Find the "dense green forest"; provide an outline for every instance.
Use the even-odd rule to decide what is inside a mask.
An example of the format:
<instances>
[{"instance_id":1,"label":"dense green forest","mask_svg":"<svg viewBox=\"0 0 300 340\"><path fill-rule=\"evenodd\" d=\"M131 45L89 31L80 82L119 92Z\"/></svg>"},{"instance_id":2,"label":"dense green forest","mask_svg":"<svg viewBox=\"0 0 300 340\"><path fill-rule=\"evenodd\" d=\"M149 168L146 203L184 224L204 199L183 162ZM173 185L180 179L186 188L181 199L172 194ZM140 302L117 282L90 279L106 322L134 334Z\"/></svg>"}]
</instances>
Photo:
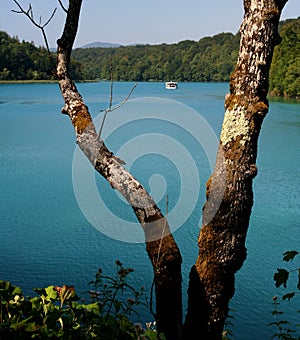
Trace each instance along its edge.
<instances>
[{"instance_id":1,"label":"dense green forest","mask_svg":"<svg viewBox=\"0 0 300 340\"><path fill-rule=\"evenodd\" d=\"M114 78L121 81L166 81L166 80L207 82L212 81L228 81L229 75L233 68L237 59L239 43L239 37L230 33L223 33L210 37L204 37L199 42L187 40L174 44L123 46L116 48L99 48L77 49L73 51L73 57L84 65L83 69L84 79L110 79L110 63L113 62Z\"/></svg>"},{"instance_id":2,"label":"dense green forest","mask_svg":"<svg viewBox=\"0 0 300 340\"><path fill-rule=\"evenodd\" d=\"M239 44L239 34L221 33L211 37L206 37L196 41L187 40L172 44L124 46L113 48L93 48L77 49L73 51L72 74L75 79L96 80L110 79L110 70L112 64L114 79L120 81L160 81L173 80L180 81L217 82L228 81L237 59ZM31 43L21 42L16 38L10 38L6 32L0 32L0 80L37 79L54 79L53 71L55 62L54 54L50 59L45 49L36 47ZM270 93L279 96L300 97L300 17L296 19L291 19L281 22L279 29L283 42L275 48L270 74Z\"/></svg>"},{"instance_id":3,"label":"dense green forest","mask_svg":"<svg viewBox=\"0 0 300 340\"><path fill-rule=\"evenodd\" d=\"M280 23L279 30L282 40L280 45L275 48L274 53L273 60L270 71L270 91L272 95L295 97L300 98L300 17L297 19L291 19Z\"/></svg>"},{"instance_id":4,"label":"dense green forest","mask_svg":"<svg viewBox=\"0 0 300 340\"><path fill-rule=\"evenodd\" d=\"M84 67L83 70L85 79L110 79L110 61L112 60L115 79L123 81L164 81L168 80L185 81L227 81L238 56L239 37L230 33L222 33L211 37L205 37L198 42L186 40L175 44L147 45L127 46L115 48L99 48L77 49L73 52L73 57L83 63Z\"/></svg>"},{"instance_id":5,"label":"dense green forest","mask_svg":"<svg viewBox=\"0 0 300 340\"><path fill-rule=\"evenodd\" d=\"M0 80L55 80L55 73L54 73L56 61L56 57L53 52L50 56L46 49L42 47L35 47L33 42L18 41L20 40L16 37L10 37L6 32L0 31ZM78 79L82 79L81 66L81 62L72 60L71 71L74 78Z\"/></svg>"}]
</instances>

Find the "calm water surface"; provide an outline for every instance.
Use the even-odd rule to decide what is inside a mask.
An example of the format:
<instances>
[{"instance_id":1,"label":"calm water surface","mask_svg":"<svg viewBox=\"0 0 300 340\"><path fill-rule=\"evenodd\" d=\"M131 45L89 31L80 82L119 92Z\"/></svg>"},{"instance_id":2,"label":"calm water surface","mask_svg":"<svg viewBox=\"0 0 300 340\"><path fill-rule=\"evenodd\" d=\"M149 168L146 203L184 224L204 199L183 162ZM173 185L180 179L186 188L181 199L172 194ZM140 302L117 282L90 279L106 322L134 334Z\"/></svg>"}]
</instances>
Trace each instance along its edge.
<instances>
[{"instance_id":1,"label":"calm water surface","mask_svg":"<svg viewBox=\"0 0 300 340\"><path fill-rule=\"evenodd\" d=\"M72 179L72 166L74 151L76 146L73 129L67 116L59 114L63 104L57 84L30 84L26 85L0 85L0 181L1 185L0 198L1 225L0 278L21 286L27 295L32 288L56 284L75 284L79 293L85 289L100 265L106 274L114 274L114 261L118 259L135 270L132 280L136 286L143 285L149 290L152 280L152 269L146 253L144 244L123 242L112 238L100 232L89 223L79 207L74 193ZM272 297L282 292L274 287L273 274L280 265L283 251L299 248L300 194L300 157L299 153L300 131L300 102L279 100L270 102L270 111L263 124L260 140L258 158L258 175L254 182L255 201L247 240L248 258L236 277L236 292L231 304L232 310L234 339L270 339L273 329L266 325L272 321ZM198 151L195 141L176 126L171 127L149 121L149 124L138 124L107 139L107 143L113 151L124 144L128 129L135 136L155 131L163 135L168 134L189 149L197 167L201 167L201 179L200 198L188 220L173 233L183 255L183 292L185 304L188 272L197 255L197 238L201 217L201 209L204 202L204 184L210 172L203 150ZM162 83L140 83L132 95L131 100L145 97L164 98L175 100L190 107L205 118L218 136L222 122L224 97L228 90L228 84L183 83L177 91L166 91ZM164 179L158 178L159 188L166 186L170 200L170 209L175 207L176 199L180 194L180 175L171 161L160 155L150 155L137 160L132 166L132 171L145 186L151 189L151 176L159 172ZM78 84L78 86L94 116L107 107L109 100L109 83ZM123 203L105 181L96 176L96 181L112 210L129 220L136 221L130 208ZM132 87L131 83L115 83L114 88L114 102L121 102ZM164 194L157 191L160 208L165 211ZM141 310L142 322L151 321L151 314ZM286 307L288 311L297 309L295 303ZM292 323L297 321L291 318Z\"/></svg>"}]
</instances>

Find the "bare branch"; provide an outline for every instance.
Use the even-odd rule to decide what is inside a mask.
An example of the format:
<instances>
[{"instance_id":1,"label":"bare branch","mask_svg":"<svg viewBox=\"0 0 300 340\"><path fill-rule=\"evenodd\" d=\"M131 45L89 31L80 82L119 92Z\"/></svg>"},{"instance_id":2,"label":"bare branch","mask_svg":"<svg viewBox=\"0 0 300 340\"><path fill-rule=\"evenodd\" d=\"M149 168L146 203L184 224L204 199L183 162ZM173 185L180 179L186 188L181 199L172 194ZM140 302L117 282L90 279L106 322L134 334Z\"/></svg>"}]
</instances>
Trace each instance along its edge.
<instances>
[{"instance_id":1,"label":"bare branch","mask_svg":"<svg viewBox=\"0 0 300 340\"><path fill-rule=\"evenodd\" d=\"M108 112L110 112L108 109L106 110L104 110L104 114L101 124L98 136L99 136L99 139L101 139L101 135L103 130L104 125L107 115Z\"/></svg>"},{"instance_id":2,"label":"bare branch","mask_svg":"<svg viewBox=\"0 0 300 340\"><path fill-rule=\"evenodd\" d=\"M44 28L44 27L48 25L54 16L56 12L57 8L54 8L54 9L49 19L48 18L48 22L47 20L42 27Z\"/></svg>"},{"instance_id":3,"label":"bare branch","mask_svg":"<svg viewBox=\"0 0 300 340\"><path fill-rule=\"evenodd\" d=\"M113 68L112 55L110 58L110 73L111 77L110 90L110 98L109 109L111 109L113 101Z\"/></svg>"},{"instance_id":4,"label":"bare branch","mask_svg":"<svg viewBox=\"0 0 300 340\"><path fill-rule=\"evenodd\" d=\"M43 24L42 23L42 18L40 15L39 22L39 23L34 19L34 15L33 11L32 6L30 3L27 11L24 10L24 9L19 3L17 0L13 0L15 4L19 7L19 10L12 10L12 12L19 14L24 14L35 26L41 30L48 53L50 54L50 50L47 38L45 31L45 28L50 22L53 18L56 12L57 8L54 9L51 15L47 21Z\"/></svg>"},{"instance_id":5,"label":"bare branch","mask_svg":"<svg viewBox=\"0 0 300 340\"><path fill-rule=\"evenodd\" d=\"M20 4L19 4L17 0L13 0L20 10L19 11L15 10L10 10L13 12L26 15L35 26L41 29L46 27L47 26L54 16L57 9L55 7L51 15L47 21L43 24L41 22L42 17L40 15L39 22L38 24L34 18L34 16L32 6L30 3L27 11L26 12Z\"/></svg>"},{"instance_id":6,"label":"bare branch","mask_svg":"<svg viewBox=\"0 0 300 340\"><path fill-rule=\"evenodd\" d=\"M120 103L113 107L112 106L112 86L113 82L111 82L110 99L109 109L101 110L101 112L104 112L104 115L99 132L99 139L101 136L102 132L107 115L110 112L112 112L118 109L126 103L130 97L137 85L137 83L134 84L126 98Z\"/></svg>"},{"instance_id":7,"label":"bare branch","mask_svg":"<svg viewBox=\"0 0 300 340\"><path fill-rule=\"evenodd\" d=\"M135 83L127 96L123 101L110 109L110 112L114 111L121 107L122 106L127 102L134 90L137 86L137 83Z\"/></svg>"},{"instance_id":8,"label":"bare branch","mask_svg":"<svg viewBox=\"0 0 300 340\"><path fill-rule=\"evenodd\" d=\"M61 0L58 0L59 3L63 11L67 13L68 11L66 8L66 6L65 8Z\"/></svg>"}]
</instances>

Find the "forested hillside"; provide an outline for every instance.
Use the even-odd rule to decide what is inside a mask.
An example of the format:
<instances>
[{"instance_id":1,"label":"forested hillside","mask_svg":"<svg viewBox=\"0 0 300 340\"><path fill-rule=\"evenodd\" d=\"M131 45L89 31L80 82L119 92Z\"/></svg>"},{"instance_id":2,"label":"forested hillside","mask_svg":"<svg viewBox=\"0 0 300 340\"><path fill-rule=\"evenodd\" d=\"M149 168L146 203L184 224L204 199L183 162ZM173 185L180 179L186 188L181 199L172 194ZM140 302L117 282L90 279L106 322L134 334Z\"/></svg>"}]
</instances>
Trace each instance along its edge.
<instances>
[{"instance_id":1,"label":"forested hillside","mask_svg":"<svg viewBox=\"0 0 300 340\"><path fill-rule=\"evenodd\" d=\"M273 59L270 72L270 91L272 95L295 97L300 98L300 18L293 20L287 20L281 23L279 27L280 34L282 38L281 44L275 48Z\"/></svg>"},{"instance_id":2,"label":"forested hillside","mask_svg":"<svg viewBox=\"0 0 300 340\"><path fill-rule=\"evenodd\" d=\"M164 81L168 80L185 81L228 81L237 59L239 44L239 34L223 33L210 37L205 37L198 41L183 41L176 44L148 45L129 46L116 48L102 48L76 49L72 56L83 64L83 75L85 79L110 79L110 63L113 62L114 74L114 79L118 80L147 81ZM281 22L279 29L282 39L282 43L276 47L270 73L270 91L273 95L293 97L300 97L300 17L296 19L291 19Z\"/></svg>"},{"instance_id":3,"label":"forested hillside","mask_svg":"<svg viewBox=\"0 0 300 340\"><path fill-rule=\"evenodd\" d=\"M39 47L35 47L33 43L22 41L21 43L18 38L9 36L6 32L0 31L0 80L48 80L55 79L54 71L56 67L56 57L54 53L50 56L45 48ZM77 79L82 79L81 70L81 63L73 60L72 63L72 74Z\"/></svg>"},{"instance_id":4,"label":"forested hillside","mask_svg":"<svg viewBox=\"0 0 300 340\"><path fill-rule=\"evenodd\" d=\"M160 81L173 80L180 81L217 82L228 81L237 59L239 44L239 34L221 33L212 37L205 37L196 42L187 40L174 44L124 46L113 48L93 48L77 49L73 51L72 73L73 79L98 80L110 79L110 69L112 63L114 79L122 81ZM54 68L55 58L54 53L51 61L45 49L36 47L30 42L21 42L16 38L12 38L5 32L0 32L0 80L54 79L52 72ZM270 91L273 95L295 97L300 97L300 17L296 19L291 19L281 22L279 27L282 43L275 48L270 74Z\"/></svg>"},{"instance_id":5,"label":"forested hillside","mask_svg":"<svg viewBox=\"0 0 300 340\"><path fill-rule=\"evenodd\" d=\"M76 49L73 53L73 57L82 62L84 66L83 70L85 79L110 79L110 60L112 60L114 72L114 77L116 80L131 81L163 81L172 79L178 81L227 81L235 63L238 54L239 38L230 33L222 33L212 37L207 37L202 39L198 42L186 40L176 44L146 45L128 46L110 49L104 48Z\"/></svg>"}]
</instances>

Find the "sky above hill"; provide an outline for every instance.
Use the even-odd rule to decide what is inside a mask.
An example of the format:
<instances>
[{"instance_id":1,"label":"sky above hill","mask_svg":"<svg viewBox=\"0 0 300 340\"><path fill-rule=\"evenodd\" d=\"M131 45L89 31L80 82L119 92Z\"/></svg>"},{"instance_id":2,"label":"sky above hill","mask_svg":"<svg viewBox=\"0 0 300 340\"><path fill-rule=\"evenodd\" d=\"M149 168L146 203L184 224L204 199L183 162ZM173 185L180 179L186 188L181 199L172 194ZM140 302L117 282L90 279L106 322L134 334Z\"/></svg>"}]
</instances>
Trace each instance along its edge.
<instances>
[{"instance_id":1,"label":"sky above hill","mask_svg":"<svg viewBox=\"0 0 300 340\"><path fill-rule=\"evenodd\" d=\"M237 32L241 23L243 15L243 0L211 0L207 1L191 0L153 0L149 1L139 0L111 0L107 1L93 0L84 0L81 13L79 30L75 43L76 48L95 41L118 43L124 45L135 43L146 43L150 44L173 43L187 39L198 40L205 36L212 36L221 32ZM30 23L26 17L12 12L11 9L19 9L12 0L1 0L0 23L0 30L6 31L12 36L18 36L19 40L33 41L37 46L44 45L43 39L40 31ZM54 18L46 28L47 35L50 47L55 47L57 38L61 35L65 14L60 8L57 0L19 0L19 3L27 10L29 1L33 8L35 17L38 22L41 16L43 22L47 21L55 7L58 7ZM286 5L280 20L300 17L300 0L289 0ZM63 4L67 4L67 0L63 0Z\"/></svg>"}]
</instances>

